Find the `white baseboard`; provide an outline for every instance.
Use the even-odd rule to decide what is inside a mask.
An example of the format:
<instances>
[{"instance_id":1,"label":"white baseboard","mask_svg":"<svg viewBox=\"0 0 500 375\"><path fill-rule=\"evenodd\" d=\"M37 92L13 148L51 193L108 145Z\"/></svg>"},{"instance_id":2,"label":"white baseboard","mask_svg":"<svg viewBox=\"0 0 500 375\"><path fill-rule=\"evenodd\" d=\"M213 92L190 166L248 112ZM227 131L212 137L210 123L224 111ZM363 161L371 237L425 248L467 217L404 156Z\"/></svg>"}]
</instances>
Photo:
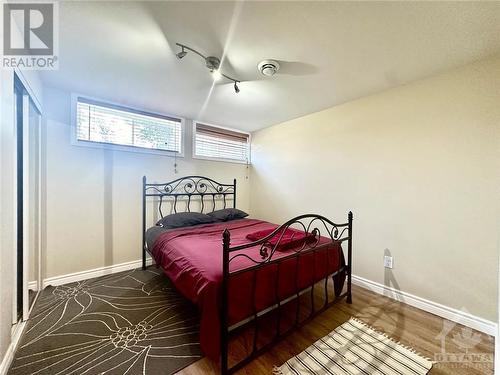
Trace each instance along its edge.
<instances>
[{"instance_id":1,"label":"white baseboard","mask_svg":"<svg viewBox=\"0 0 500 375\"><path fill-rule=\"evenodd\" d=\"M13 331L12 336L11 342L0 364L0 375L6 375L12 362L16 350L23 332L26 326L26 322L19 322L15 327Z\"/></svg>"},{"instance_id":2,"label":"white baseboard","mask_svg":"<svg viewBox=\"0 0 500 375\"><path fill-rule=\"evenodd\" d=\"M352 280L354 284L377 293L407 304L422 310L461 324L485 333L492 336L496 337L498 333L498 327L496 323L473 315L469 313L433 302L425 299L361 277L353 274ZM43 287L50 285L55 286L88 279L125 271L141 267L143 261L138 260L115 265L102 267L85 271L48 278L43 280ZM148 257L147 261L147 265L152 265L152 259Z\"/></svg>"},{"instance_id":3,"label":"white baseboard","mask_svg":"<svg viewBox=\"0 0 500 375\"><path fill-rule=\"evenodd\" d=\"M352 274L352 282L356 285L404 303L422 310L482 332L495 337L497 336L497 323L478 317L466 312L439 304L425 299L384 285Z\"/></svg>"},{"instance_id":4,"label":"white baseboard","mask_svg":"<svg viewBox=\"0 0 500 375\"><path fill-rule=\"evenodd\" d=\"M32 281L28 282L28 289L30 290L37 291L38 289L38 285L37 281Z\"/></svg>"},{"instance_id":5,"label":"white baseboard","mask_svg":"<svg viewBox=\"0 0 500 375\"><path fill-rule=\"evenodd\" d=\"M142 266L142 260L135 260L137 261L132 261L114 265L102 267L84 271L58 276L47 278L43 280L43 289L49 285L56 286L88 279L107 275L120 272L134 269ZM146 264L151 266L152 262L152 259L148 257Z\"/></svg>"}]
</instances>

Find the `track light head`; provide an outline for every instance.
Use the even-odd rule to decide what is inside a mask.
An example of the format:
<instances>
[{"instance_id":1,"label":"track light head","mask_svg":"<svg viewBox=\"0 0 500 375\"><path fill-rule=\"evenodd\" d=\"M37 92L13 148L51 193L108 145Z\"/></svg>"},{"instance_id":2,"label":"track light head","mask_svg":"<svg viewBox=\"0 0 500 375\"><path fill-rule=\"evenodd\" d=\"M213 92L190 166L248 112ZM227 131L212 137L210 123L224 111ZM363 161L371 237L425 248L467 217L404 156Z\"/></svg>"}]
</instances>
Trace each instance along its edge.
<instances>
[{"instance_id":1,"label":"track light head","mask_svg":"<svg viewBox=\"0 0 500 375\"><path fill-rule=\"evenodd\" d=\"M176 54L177 58L180 59L181 59L186 56L187 52L184 49L184 47L182 47L182 51Z\"/></svg>"},{"instance_id":2,"label":"track light head","mask_svg":"<svg viewBox=\"0 0 500 375\"><path fill-rule=\"evenodd\" d=\"M240 90L238 86L236 80L234 83L234 87L235 93L239 93L240 91Z\"/></svg>"}]
</instances>

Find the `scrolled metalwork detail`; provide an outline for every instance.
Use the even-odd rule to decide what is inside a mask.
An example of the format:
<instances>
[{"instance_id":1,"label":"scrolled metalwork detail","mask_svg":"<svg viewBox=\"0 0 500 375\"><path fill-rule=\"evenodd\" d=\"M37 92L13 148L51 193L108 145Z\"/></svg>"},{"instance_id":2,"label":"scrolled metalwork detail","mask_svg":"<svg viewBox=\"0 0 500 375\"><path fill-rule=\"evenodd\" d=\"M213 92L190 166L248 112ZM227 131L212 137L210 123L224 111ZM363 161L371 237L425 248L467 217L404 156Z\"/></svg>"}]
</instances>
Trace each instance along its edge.
<instances>
[{"instance_id":1,"label":"scrolled metalwork detail","mask_svg":"<svg viewBox=\"0 0 500 375\"><path fill-rule=\"evenodd\" d=\"M167 195L176 194L180 195L189 194L195 195L206 194L234 194L234 185L224 184L219 183L206 177L196 176L190 176L188 177L181 178L174 181L162 184L156 184L150 183L146 185L145 190L148 195Z\"/></svg>"},{"instance_id":2,"label":"scrolled metalwork detail","mask_svg":"<svg viewBox=\"0 0 500 375\"><path fill-rule=\"evenodd\" d=\"M227 200L232 200L234 208L236 197L236 181L232 184L223 184L209 178L201 176L187 176L165 183L144 183L144 195L147 197L158 197L160 200L159 212L162 218L163 216L161 205L163 202L162 198L169 198L165 200L172 203L172 212L177 213L179 208L183 211L192 212L192 208L191 203L196 200L199 204L198 212L207 212L214 211L219 201L221 208L227 208ZM213 203L207 206L206 201ZM178 205L181 202L185 203Z\"/></svg>"},{"instance_id":3,"label":"scrolled metalwork detail","mask_svg":"<svg viewBox=\"0 0 500 375\"><path fill-rule=\"evenodd\" d=\"M262 260L268 259L270 251L272 252L272 245L269 243L267 242L263 244L262 245L259 251Z\"/></svg>"},{"instance_id":4,"label":"scrolled metalwork detail","mask_svg":"<svg viewBox=\"0 0 500 375\"><path fill-rule=\"evenodd\" d=\"M311 251L321 245L321 237L331 239L323 244L340 243L349 239L343 236L348 229L348 223L339 224L335 223L320 215L309 214L307 215L302 215L292 219L278 227L273 231L262 239L230 248L229 252L237 252L230 258L230 262L238 258L245 258L257 265L271 262L275 253L282 246L288 244L284 242L284 237L289 229L297 230L304 235L295 246L286 250L291 254L295 254L307 251ZM256 256L252 256L248 251L244 252L239 252L249 248L256 248Z\"/></svg>"}]
</instances>

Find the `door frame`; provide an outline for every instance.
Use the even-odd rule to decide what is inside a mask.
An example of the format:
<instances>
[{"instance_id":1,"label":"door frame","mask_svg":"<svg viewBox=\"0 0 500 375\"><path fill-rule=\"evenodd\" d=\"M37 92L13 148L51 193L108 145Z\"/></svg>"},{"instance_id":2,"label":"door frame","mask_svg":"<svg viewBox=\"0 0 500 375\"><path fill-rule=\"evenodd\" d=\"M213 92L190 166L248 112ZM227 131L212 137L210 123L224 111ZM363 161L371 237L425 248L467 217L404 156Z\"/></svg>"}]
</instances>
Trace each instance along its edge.
<instances>
[{"instance_id":1,"label":"door frame","mask_svg":"<svg viewBox=\"0 0 500 375\"><path fill-rule=\"evenodd\" d=\"M16 98L14 102L14 130L16 139L13 149L13 159L15 175L13 179L13 197L14 207L13 211L14 237L14 242L16 245L16 251L13 261L14 273L14 283L16 290L13 294L13 301L12 322L14 326L21 321L27 320L30 311L28 286L29 278L29 247L30 243L29 232L29 216L34 207L31 207L29 196L30 190L24 187L22 193L23 206L22 215L23 215L22 226L23 235L22 242L23 261L22 268L23 272L22 289L22 316L20 320L18 318L18 310L17 306L18 298L18 247L18 154L17 156L18 148L17 140L18 134L18 125L22 126L23 136L22 143L23 147L22 170L22 175L23 187L29 186L30 168L29 169L30 157L29 152L35 152L38 158L37 163L39 172L37 184L39 184L38 195L38 221L37 225L38 233L38 245L36 250L38 259L37 272L37 290L41 290L42 285L41 264L42 259L41 228L41 211L42 149L41 141L42 139L42 124L41 117L42 113L40 105L36 97L22 74L16 70L13 75L13 85L14 95ZM33 150L29 147L30 105L33 105L38 112L39 116L36 126L38 127L37 138L38 136L37 149ZM17 96L15 90L16 87L20 88L22 93L22 122L21 125L16 117Z\"/></svg>"}]
</instances>

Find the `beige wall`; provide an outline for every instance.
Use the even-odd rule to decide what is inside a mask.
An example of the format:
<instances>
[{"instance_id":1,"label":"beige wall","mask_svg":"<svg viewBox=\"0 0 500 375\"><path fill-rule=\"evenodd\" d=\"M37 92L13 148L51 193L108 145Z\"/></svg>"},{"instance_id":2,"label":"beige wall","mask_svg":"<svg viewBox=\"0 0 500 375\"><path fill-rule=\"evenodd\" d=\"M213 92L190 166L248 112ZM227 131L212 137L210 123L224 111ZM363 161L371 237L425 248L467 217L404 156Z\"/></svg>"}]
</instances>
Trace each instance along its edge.
<instances>
[{"instance_id":1,"label":"beige wall","mask_svg":"<svg viewBox=\"0 0 500 375\"><path fill-rule=\"evenodd\" d=\"M178 159L178 175L174 174L172 157L130 152L102 150L70 144L70 93L49 89L45 93L45 114L47 130L47 157L46 248L44 278L52 277L141 259L142 199L142 176L146 175L151 181L166 182L185 175L198 175L209 176L218 181L230 183L236 178L238 186L238 208L249 210L249 196L246 166L241 164L206 161L191 159L191 122L186 123L186 144L185 157Z\"/></svg>"},{"instance_id":2,"label":"beige wall","mask_svg":"<svg viewBox=\"0 0 500 375\"><path fill-rule=\"evenodd\" d=\"M393 273L401 290L458 309L465 308L471 313L493 321L497 319L497 300L500 191L500 58L495 58L335 107L265 129L254 134L252 147L251 206L253 215L278 222L305 212L321 213L337 221L344 221L348 210L354 211L354 274L380 283L384 281L383 255L386 248L395 256Z\"/></svg>"}]
</instances>

